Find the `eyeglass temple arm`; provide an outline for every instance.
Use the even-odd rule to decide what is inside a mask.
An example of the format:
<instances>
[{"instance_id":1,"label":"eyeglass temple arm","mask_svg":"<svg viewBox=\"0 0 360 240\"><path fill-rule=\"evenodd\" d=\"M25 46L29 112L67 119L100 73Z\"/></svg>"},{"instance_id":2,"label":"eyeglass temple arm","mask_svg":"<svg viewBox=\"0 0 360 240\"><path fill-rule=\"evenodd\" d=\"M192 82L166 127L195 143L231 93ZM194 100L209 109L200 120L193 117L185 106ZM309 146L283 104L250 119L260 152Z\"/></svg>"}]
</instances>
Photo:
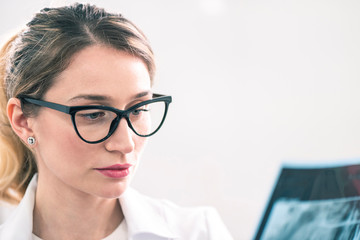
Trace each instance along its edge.
<instances>
[{"instance_id":1,"label":"eyeglass temple arm","mask_svg":"<svg viewBox=\"0 0 360 240\"><path fill-rule=\"evenodd\" d=\"M59 104L44 101L25 97L26 98L21 98L28 102L33 104L41 106L50 108L56 110L66 113L69 113L70 111L70 107Z\"/></svg>"}]
</instances>

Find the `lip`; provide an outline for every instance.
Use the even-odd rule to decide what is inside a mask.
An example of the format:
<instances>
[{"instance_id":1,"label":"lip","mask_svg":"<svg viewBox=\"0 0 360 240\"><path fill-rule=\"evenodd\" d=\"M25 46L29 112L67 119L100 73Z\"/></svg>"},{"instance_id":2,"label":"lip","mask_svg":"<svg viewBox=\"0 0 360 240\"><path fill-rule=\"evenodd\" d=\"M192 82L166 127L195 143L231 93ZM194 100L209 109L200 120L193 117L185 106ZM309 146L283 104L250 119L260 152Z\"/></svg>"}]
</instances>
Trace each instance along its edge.
<instances>
[{"instance_id":1,"label":"lip","mask_svg":"<svg viewBox=\"0 0 360 240\"><path fill-rule=\"evenodd\" d=\"M113 165L101 168L95 168L95 170L96 170L105 176L110 178L114 178L118 179L120 178L124 178L128 176L130 172L129 168L133 165L130 164L115 164Z\"/></svg>"}]
</instances>

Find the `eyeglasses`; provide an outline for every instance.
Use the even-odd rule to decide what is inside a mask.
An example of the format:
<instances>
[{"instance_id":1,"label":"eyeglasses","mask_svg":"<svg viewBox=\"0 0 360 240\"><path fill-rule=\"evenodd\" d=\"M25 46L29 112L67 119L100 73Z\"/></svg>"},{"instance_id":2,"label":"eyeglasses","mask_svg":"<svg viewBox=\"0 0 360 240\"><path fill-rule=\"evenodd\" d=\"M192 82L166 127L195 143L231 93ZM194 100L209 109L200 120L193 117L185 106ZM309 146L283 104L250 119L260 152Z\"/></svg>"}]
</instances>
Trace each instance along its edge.
<instances>
[{"instance_id":1,"label":"eyeglasses","mask_svg":"<svg viewBox=\"0 0 360 240\"><path fill-rule=\"evenodd\" d=\"M77 135L84 141L91 144L101 143L110 137L114 133L118 126L121 119L125 118L130 129L139 136L144 137L148 137L156 133L161 127L166 117L169 105L172 101L172 97L158 94L153 94L153 99L138 103L125 110L121 110L112 107L99 105L73 106L67 106L59 104L31 98L25 97L19 97L22 101L22 103L28 102L36 105L52 109L71 115L72 122Z\"/></svg>"}]
</instances>

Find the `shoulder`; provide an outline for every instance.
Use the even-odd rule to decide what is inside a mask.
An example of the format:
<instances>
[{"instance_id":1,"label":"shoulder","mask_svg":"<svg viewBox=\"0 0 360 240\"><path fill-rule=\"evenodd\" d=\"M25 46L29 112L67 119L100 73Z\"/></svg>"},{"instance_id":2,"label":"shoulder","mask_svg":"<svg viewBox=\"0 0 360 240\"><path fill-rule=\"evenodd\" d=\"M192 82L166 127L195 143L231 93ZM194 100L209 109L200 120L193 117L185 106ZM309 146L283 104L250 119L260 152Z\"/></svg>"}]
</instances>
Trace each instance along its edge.
<instances>
[{"instance_id":1,"label":"shoulder","mask_svg":"<svg viewBox=\"0 0 360 240\"><path fill-rule=\"evenodd\" d=\"M157 199L146 196L139 193L137 191L131 190L131 195L136 198L139 205L147 206L143 210L152 215L151 219L162 218L158 221L164 223L170 230L173 234L179 237L179 239L221 239L223 240L232 239L228 231L215 208L211 207L182 207L170 201L161 199Z\"/></svg>"},{"instance_id":2,"label":"shoulder","mask_svg":"<svg viewBox=\"0 0 360 240\"><path fill-rule=\"evenodd\" d=\"M215 208L207 206L197 207L182 207L175 204L167 200L160 200L163 207L166 219L173 227L175 229L180 232L187 232L187 234L194 234L188 238L192 240L192 236L194 239L224 239L222 240L232 239L224 224L220 216ZM189 233L189 229L193 229L193 233ZM198 237L203 236L203 238Z\"/></svg>"},{"instance_id":3,"label":"shoulder","mask_svg":"<svg viewBox=\"0 0 360 240\"><path fill-rule=\"evenodd\" d=\"M35 195L37 183L37 179L36 174L29 184L26 190L25 194L20 203L16 206L5 206L6 209L4 213L4 221L0 226L0 239L30 239L32 232L32 227L33 211L35 199ZM18 230L21 229L21 231Z\"/></svg>"}]
</instances>

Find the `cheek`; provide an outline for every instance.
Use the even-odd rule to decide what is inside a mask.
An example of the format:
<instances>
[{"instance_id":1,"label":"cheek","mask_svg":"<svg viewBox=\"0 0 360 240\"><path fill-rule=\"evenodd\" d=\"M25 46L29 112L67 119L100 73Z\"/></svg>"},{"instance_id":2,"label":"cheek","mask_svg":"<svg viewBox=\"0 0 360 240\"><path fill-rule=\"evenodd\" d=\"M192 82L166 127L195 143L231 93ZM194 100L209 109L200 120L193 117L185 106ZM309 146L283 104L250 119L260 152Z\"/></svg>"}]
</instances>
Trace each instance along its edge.
<instances>
[{"instance_id":1,"label":"cheek","mask_svg":"<svg viewBox=\"0 0 360 240\"><path fill-rule=\"evenodd\" d=\"M39 145L57 145L57 148L61 148L65 145L69 145L73 144L75 134L70 117L66 118L66 115L61 117L57 116L53 114L48 114L41 118L40 118L38 122L40 126L35 130L35 134L36 134L39 140Z\"/></svg>"},{"instance_id":2,"label":"cheek","mask_svg":"<svg viewBox=\"0 0 360 240\"><path fill-rule=\"evenodd\" d=\"M83 143L81 139L77 136L72 124L70 117L66 116L57 116L53 114L43 114L45 115L38 119L37 124L34 129L34 135L36 136L38 144L37 150L40 158L47 161L47 164L51 164L55 167L62 168L66 168L70 166L65 163L72 162L72 166L76 166L76 164L81 162L80 156L88 155L90 154L88 146L85 150L86 143Z\"/></svg>"},{"instance_id":3,"label":"cheek","mask_svg":"<svg viewBox=\"0 0 360 240\"><path fill-rule=\"evenodd\" d=\"M148 141L148 138L144 137L140 137L136 135L134 139L133 140L135 144L135 152L137 153L138 157L140 157L146 146Z\"/></svg>"},{"instance_id":4,"label":"cheek","mask_svg":"<svg viewBox=\"0 0 360 240\"><path fill-rule=\"evenodd\" d=\"M147 144L148 140L148 138L147 138L136 136L134 140L133 140L135 144L135 147L134 151L136 155L135 154L135 158L132 164L134 165L133 168L132 173L130 176L129 182L133 182L132 181L139 167L140 159L141 161L141 156Z\"/></svg>"}]
</instances>

